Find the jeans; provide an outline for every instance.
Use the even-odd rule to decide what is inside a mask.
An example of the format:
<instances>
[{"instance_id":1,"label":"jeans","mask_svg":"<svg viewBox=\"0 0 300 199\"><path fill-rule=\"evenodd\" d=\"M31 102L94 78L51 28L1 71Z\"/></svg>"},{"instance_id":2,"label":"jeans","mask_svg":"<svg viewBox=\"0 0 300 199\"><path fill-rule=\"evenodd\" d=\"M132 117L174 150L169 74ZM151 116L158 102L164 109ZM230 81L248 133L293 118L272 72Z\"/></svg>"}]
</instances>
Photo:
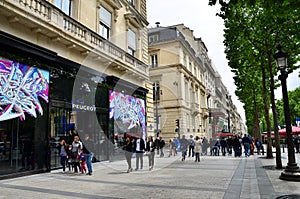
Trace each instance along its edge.
<instances>
[{"instance_id":1,"label":"jeans","mask_svg":"<svg viewBox=\"0 0 300 199\"><path fill-rule=\"evenodd\" d=\"M86 163L89 175L90 173L91 175L93 171L92 170L92 165L93 153L88 153L90 154L85 154L86 159Z\"/></svg>"},{"instance_id":2,"label":"jeans","mask_svg":"<svg viewBox=\"0 0 300 199\"><path fill-rule=\"evenodd\" d=\"M154 160L155 152L150 152L149 157L148 155L149 163L149 168L153 168L154 164Z\"/></svg>"},{"instance_id":3,"label":"jeans","mask_svg":"<svg viewBox=\"0 0 300 199\"><path fill-rule=\"evenodd\" d=\"M249 156L250 154L250 144L248 143L244 143L245 156Z\"/></svg>"},{"instance_id":4,"label":"jeans","mask_svg":"<svg viewBox=\"0 0 300 199\"><path fill-rule=\"evenodd\" d=\"M131 162L132 156L132 152L128 151L125 151L125 155L128 166L128 170L131 169L132 169Z\"/></svg>"},{"instance_id":5,"label":"jeans","mask_svg":"<svg viewBox=\"0 0 300 199\"><path fill-rule=\"evenodd\" d=\"M141 163L140 168L141 169L143 169L143 153L141 152L136 152L136 171L139 167L139 161Z\"/></svg>"},{"instance_id":6,"label":"jeans","mask_svg":"<svg viewBox=\"0 0 300 199\"><path fill-rule=\"evenodd\" d=\"M66 158L67 160L66 156L61 156L60 162L63 167L63 171L65 171L66 165Z\"/></svg>"},{"instance_id":7,"label":"jeans","mask_svg":"<svg viewBox=\"0 0 300 199\"><path fill-rule=\"evenodd\" d=\"M197 152L195 154L195 162L200 162L200 154L201 153Z\"/></svg>"},{"instance_id":8,"label":"jeans","mask_svg":"<svg viewBox=\"0 0 300 199\"><path fill-rule=\"evenodd\" d=\"M189 155L188 156L190 157L192 153L192 157L194 157L194 146L191 146L190 144L189 149Z\"/></svg>"},{"instance_id":9,"label":"jeans","mask_svg":"<svg viewBox=\"0 0 300 199\"><path fill-rule=\"evenodd\" d=\"M182 149L182 160L185 160L187 153L187 149Z\"/></svg>"}]
</instances>

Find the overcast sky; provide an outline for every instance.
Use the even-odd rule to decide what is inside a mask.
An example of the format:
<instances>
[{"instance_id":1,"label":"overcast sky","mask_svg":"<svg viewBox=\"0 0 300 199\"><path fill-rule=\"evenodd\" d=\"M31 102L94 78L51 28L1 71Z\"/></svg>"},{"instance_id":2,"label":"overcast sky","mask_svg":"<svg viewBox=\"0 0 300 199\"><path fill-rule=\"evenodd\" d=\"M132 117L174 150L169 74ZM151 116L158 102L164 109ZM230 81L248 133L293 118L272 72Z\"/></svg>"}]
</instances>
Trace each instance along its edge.
<instances>
[{"instance_id":1,"label":"overcast sky","mask_svg":"<svg viewBox=\"0 0 300 199\"><path fill-rule=\"evenodd\" d=\"M223 34L224 24L222 19L216 15L219 8L218 6L208 6L208 0L188 0L184 1L180 0L147 0L147 11L149 26L147 27L154 27L156 26L155 22L160 22L160 26L169 26L178 24L182 24L194 31L194 36L198 38L201 37L207 48L209 57L222 78L224 84L227 88L239 112L245 123L245 115L242 102L239 102L234 92L236 88L234 84L233 75L230 70L224 51L225 48L223 42L224 39ZM298 77L299 70L288 77L288 81L287 79L288 90L294 90L295 88L300 86L300 81ZM275 91L276 99L281 99L281 88Z\"/></svg>"}]
</instances>

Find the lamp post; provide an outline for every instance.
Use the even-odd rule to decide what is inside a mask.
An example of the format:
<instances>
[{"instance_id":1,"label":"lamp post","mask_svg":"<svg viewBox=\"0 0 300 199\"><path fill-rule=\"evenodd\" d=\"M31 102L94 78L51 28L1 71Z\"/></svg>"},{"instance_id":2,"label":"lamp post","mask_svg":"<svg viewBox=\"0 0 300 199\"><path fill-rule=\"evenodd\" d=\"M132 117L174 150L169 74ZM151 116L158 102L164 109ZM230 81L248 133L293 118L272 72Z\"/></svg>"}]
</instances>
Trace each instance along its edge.
<instances>
[{"instance_id":1,"label":"lamp post","mask_svg":"<svg viewBox=\"0 0 300 199\"><path fill-rule=\"evenodd\" d=\"M287 59L288 55L286 52L282 51L282 47L279 45L277 51L274 56L277 66L281 73L279 76L279 78L281 82L284 107L284 112L286 127L286 131L288 150L288 162L286 167L284 171L280 174L280 179L284 180L295 181L300 181L300 171L295 160L295 154L294 147L292 139L292 131L290 114L288 97L287 86L286 80L288 76L287 69Z\"/></svg>"},{"instance_id":2,"label":"lamp post","mask_svg":"<svg viewBox=\"0 0 300 199\"><path fill-rule=\"evenodd\" d=\"M156 135L158 138L160 133L159 126L159 117L160 117L158 113L158 100L160 100L160 95L162 95L162 91L159 88L159 83L155 82L154 86L154 90L155 104L155 112L156 128Z\"/></svg>"}]
</instances>

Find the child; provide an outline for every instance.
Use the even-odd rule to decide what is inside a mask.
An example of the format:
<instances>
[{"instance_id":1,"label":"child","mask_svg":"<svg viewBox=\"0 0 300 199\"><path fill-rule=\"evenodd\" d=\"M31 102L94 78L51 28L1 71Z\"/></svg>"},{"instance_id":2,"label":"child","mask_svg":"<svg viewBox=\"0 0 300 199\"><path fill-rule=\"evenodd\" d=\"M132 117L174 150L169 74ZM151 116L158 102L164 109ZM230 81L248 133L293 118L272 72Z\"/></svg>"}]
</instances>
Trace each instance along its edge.
<instances>
[{"instance_id":1,"label":"child","mask_svg":"<svg viewBox=\"0 0 300 199\"><path fill-rule=\"evenodd\" d=\"M87 172L86 163L86 158L83 152L84 151L81 151L79 159L80 159L81 173L86 173Z\"/></svg>"}]
</instances>

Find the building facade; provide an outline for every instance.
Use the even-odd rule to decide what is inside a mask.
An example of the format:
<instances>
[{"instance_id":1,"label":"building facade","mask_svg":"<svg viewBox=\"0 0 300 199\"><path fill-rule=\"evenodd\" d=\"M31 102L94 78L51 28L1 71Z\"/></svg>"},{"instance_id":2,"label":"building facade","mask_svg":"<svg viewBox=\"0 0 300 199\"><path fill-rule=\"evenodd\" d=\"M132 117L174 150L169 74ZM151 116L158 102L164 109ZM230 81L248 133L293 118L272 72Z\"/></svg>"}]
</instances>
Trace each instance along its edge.
<instances>
[{"instance_id":1,"label":"building facade","mask_svg":"<svg viewBox=\"0 0 300 199\"><path fill-rule=\"evenodd\" d=\"M190 135L211 138L223 132L237 133L243 123L230 97L227 89L223 83L220 75L214 66L212 61L208 55L208 50L201 38L196 38L191 30L182 24L172 26L162 27L158 22L156 27L148 29L148 39L150 70L150 78L153 83L154 114L154 126L155 132L167 139L184 135L189 137Z\"/></svg>"},{"instance_id":2,"label":"building facade","mask_svg":"<svg viewBox=\"0 0 300 199\"><path fill-rule=\"evenodd\" d=\"M203 62L187 40L193 32L187 28L182 24L166 27L160 27L158 23L158 27L148 29L149 46L150 78L153 83L154 103L156 119L155 124L159 134L166 139L184 135L198 135L202 137L206 136L207 122L208 115L207 100L208 93L205 84L203 75L205 68ZM193 40L198 48L200 48L199 44L197 40Z\"/></svg>"},{"instance_id":3,"label":"building facade","mask_svg":"<svg viewBox=\"0 0 300 199\"><path fill-rule=\"evenodd\" d=\"M152 85L149 81L147 28L146 0L93 0L87 3L83 0L3 0L0 5L0 78L0 120L1 142L5 146L0 161L0 178L46 171L60 167L59 160L59 142L62 138L71 143L69 132L77 132L82 139L85 134L89 134L95 145L95 156L98 161L111 159L117 156L121 141L126 132L134 135L142 133L145 138L148 129L147 122L148 118L146 111L153 112L153 107L152 91Z\"/></svg>"}]
</instances>

